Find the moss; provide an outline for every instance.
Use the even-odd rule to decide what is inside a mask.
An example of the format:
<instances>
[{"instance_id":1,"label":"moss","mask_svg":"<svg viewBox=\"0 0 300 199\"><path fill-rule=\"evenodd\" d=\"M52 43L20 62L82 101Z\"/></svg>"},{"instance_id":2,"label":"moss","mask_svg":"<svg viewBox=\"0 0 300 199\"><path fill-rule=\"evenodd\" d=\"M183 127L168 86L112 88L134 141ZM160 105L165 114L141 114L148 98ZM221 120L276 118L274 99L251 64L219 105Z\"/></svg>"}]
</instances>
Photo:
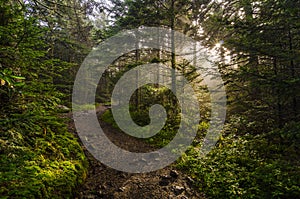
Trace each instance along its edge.
<instances>
[{"instance_id":1,"label":"moss","mask_svg":"<svg viewBox=\"0 0 300 199\"><path fill-rule=\"evenodd\" d=\"M20 142L15 136L5 137L8 133L1 132L1 148L0 162L1 166L0 171L0 195L4 198L71 198L74 193L75 188L81 184L86 176L87 170L87 161L82 150L75 137L67 131L66 127L62 126L59 131L44 134L44 129L42 132L38 131L40 127L35 125L29 126L31 130L37 130L34 137L29 133L15 125L9 125L14 132L19 132L25 140L29 140L32 144L28 146L28 142ZM63 121L53 116L51 120L59 121L63 124ZM57 130L53 124L46 128ZM30 138L26 136L31 135Z\"/></svg>"}]
</instances>

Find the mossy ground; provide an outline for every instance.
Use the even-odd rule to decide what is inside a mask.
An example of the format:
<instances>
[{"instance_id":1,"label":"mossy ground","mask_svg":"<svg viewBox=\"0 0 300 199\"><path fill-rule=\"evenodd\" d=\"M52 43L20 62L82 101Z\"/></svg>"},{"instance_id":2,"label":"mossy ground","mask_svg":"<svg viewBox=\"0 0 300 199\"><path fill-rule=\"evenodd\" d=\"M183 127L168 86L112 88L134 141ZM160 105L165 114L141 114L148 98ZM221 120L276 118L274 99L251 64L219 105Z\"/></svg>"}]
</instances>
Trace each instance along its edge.
<instances>
[{"instance_id":1,"label":"mossy ground","mask_svg":"<svg viewBox=\"0 0 300 199\"><path fill-rule=\"evenodd\" d=\"M57 116L50 116L47 121L36 120L33 118L27 118L27 122L12 122L6 123L5 128L0 128L0 139L1 145L0 149L1 153L0 158L0 194L1 198L71 198L74 193L75 188L83 182L87 172L87 161L82 149L77 140L72 133L68 132L65 121Z\"/></svg>"}]
</instances>

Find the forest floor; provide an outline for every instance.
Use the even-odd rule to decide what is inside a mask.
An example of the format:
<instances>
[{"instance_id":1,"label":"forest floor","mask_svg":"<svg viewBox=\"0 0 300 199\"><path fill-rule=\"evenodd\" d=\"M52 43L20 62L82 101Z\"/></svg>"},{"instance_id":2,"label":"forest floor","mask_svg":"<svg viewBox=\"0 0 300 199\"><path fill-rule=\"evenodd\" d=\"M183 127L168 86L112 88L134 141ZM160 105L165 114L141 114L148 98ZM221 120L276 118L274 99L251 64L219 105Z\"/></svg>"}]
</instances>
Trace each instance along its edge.
<instances>
[{"instance_id":1,"label":"forest floor","mask_svg":"<svg viewBox=\"0 0 300 199\"><path fill-rule=\"evenodd\" d=\"M83 146L84 150L89 162L89 168L88 175L84 183L77 191L78 193L75 199L95 199L99 198L116 199L164 199L168 198L189 199L198 199L205 198L205 196L197 191L193 184L193 179L188 176L181 171L176 169L174 165L171 165L163 169L152 172L139 174L131 174L115 170L106 166L94 158ZM113 143L127 150L138 152L144 152L154 150L154 147L149 145L143 141L125 134L105 123L101 121L99 121L102 128L105 133ZM70 130L76 134L76 130L72 118L72 114L70 113L66 115L71 119L68 125ZM100 116L107 108L103 106L99 106L97 109L97 115Z\"/></svg>"}]
</instances>

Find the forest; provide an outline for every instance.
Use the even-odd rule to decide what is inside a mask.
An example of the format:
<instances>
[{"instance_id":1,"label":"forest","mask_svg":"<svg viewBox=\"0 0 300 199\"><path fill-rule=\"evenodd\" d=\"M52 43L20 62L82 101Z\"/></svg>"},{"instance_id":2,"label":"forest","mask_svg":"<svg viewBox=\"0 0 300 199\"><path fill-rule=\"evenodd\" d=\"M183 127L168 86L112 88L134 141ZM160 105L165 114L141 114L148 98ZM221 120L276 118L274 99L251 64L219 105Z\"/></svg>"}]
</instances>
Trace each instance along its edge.
<instances>
[{"instance_id":1,"label":"forest","mask_svg":"<svg viewBox=\"0 0 300 199\"><path fill-rule=\"evenodd\" d=\"M150 198L300 198L300 0L294 0L12 0L0 0L0 198ZM134 172L118 171L97 159L84 140L76 126L76 110L81 116L90 110L95 110L100 124L108 138L117 146L125 150L140 153L154 151L155 161L165 161L164 157L155 151L169 145L183 125L189 127L183 136L190 137L190 131L195 129L196 134L189 146L184 149L173 163L156 171L146 172ZM138 48L148 37L137 35L132 46L137 46L114 60L103 72L95 88L95 99L92 103L74 104L75 82L81 68L97 47L108 43L131 30L142 33L151 27L171 33L153 37L160 48ZM197 70L196 63L183 58L177 50L179 43L174 41L178 34L199 43L211 57L208 62L216 67L225 90L226 112L220 133L214 141L214 146L203 156L202 149L213 125L213 95L208 83L219 78L211 75L209 80ZM152 136L134 136L127 131L132 126L120 127L117 120L128 119L125 114L115 115L113 108L116 100L112 100L114 93L126 94L126 89L116 89L120 80L130 71L134 71L134 78L128 80L128 85L136 87L128 103L129 119L146 131L155 119L155 112L152 108L158 104L163 107L166 119L158 133ZM181 87L190 86L197 97L197 124L184 117L181 101L190 106L187 93L179 96L180 91ZM138 69L141 65L149 67L163 65L168 69L155 71L154 82L139 86L139 80L145 80L147 75ZM117 45L109 48L103 59L123 47ZM187 81L176 84L176 71ZM198 52L195 46L192 52Z\"/></svg>"}]
</instances>

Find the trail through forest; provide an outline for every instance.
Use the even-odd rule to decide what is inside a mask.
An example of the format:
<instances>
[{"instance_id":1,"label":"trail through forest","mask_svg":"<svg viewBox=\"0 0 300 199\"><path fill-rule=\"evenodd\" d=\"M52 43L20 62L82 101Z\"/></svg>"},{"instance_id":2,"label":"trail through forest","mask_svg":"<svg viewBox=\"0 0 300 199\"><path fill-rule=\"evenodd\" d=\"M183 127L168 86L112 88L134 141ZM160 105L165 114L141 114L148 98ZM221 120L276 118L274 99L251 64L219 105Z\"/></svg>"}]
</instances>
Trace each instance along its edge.
<instances>
[{"instance_id":1,"label":"trail through forest","mask_svg":"<svg viewBox=\"0 0 300 199\"><path fill-rule=\"evenodd\" d=\"M112 199L114 198L119 199L130 198L139 199L141 198L146 199L162 199L166 198L193 199L205 198L203 194L199 193L193 185L193 179L178 170L172 165L160 170L148 173L138 174L132 174L119 171L110 168L104 165L94 158L83 146L86 155L89 161L89 169L87 178L84 184L79 189L76 199L92 199L103 198ZM107 124L101 121L99 122L103 130L112 142L118 146L130 151L143 152L154 150L153 146L150 146L141 140L135 138L123 133ZM99 106L97 109L97 115L100 116L107 108L103 106ZM69 128L72 132L76 133L76 130L72 119L71 121L70 119ZM70 112L67 117L72 118L72 114Z\"/></svg>"}]
</instances>

